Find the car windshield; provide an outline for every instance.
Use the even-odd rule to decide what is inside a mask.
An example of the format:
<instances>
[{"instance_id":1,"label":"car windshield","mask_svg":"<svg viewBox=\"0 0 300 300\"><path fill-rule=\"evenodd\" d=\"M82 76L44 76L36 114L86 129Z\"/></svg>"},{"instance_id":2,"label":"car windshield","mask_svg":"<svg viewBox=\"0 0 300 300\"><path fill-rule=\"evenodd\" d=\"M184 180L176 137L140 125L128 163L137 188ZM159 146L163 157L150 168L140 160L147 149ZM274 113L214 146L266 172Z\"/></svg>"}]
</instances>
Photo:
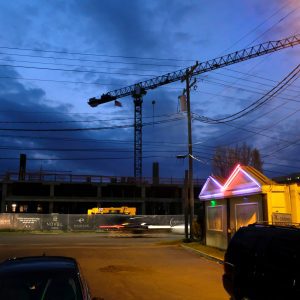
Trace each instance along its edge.
<instances>
[{"instance_id":1,"label":"car windshield","mask_svg":"<svg viewBox=\"0 0 300 300\"><path fill-rule=\"evenodd\" d=\"M41 273L12 274L8 274L0 275L0 299L13 300L63 300L83 300L78 278L70 274L64 274L64 276L58 276L54 274L49 274L45 275Z\"/></svg>"}]
</instances>

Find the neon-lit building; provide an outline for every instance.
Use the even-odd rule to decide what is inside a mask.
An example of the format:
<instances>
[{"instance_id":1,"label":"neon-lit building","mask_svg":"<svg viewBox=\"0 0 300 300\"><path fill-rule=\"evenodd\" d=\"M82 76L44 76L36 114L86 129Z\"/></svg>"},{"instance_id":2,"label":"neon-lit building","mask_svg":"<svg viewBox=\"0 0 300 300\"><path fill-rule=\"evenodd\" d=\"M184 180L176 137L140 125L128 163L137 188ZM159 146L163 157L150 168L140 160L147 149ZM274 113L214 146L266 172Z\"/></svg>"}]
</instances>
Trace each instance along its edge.
<instances>
[{"instance_id":1,"label":"neon-lit building","mask_svg":"<svg viewBox=\"0 0 300 300\"><path fill-rule=\"evenodd\" d=\"M213 176L209 176L200 192L199 199L205 203L206 221L206 244L217 248L226 249L231 236L235 233L238 228L255 222L264 221L271 223L286 222L300 223L300 196L299 198L300 187L296 184L279 184L273 181L252 167L237 165L229 177L225 179Z\"/></svg>"}]
</instances>

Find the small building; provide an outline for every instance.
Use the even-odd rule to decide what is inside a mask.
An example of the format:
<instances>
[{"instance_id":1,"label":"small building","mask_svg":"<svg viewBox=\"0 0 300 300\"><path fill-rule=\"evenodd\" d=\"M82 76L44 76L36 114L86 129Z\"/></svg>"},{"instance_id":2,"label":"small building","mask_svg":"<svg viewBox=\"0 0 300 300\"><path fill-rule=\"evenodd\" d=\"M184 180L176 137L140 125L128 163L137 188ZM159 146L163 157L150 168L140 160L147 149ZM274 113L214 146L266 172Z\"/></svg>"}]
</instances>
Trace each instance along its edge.
<instances>
[{"instance_id":1,"label":"small building","mask_svg":"<svg viewBox=\"0 0 300 300\"><path fill-rule=\"evenodd\" d=\"M300 189L297 184L279 184L273 181L252 167L237 165L228 178L221 178L213 176L209 176L200 192L199 199L205 203L206 227L206 244L217 248L226 249L232 235L241 227L256 222L280 223L284 222L293 223L300 223L300 200L299 195Z\"/></svg>"}]
</instances>

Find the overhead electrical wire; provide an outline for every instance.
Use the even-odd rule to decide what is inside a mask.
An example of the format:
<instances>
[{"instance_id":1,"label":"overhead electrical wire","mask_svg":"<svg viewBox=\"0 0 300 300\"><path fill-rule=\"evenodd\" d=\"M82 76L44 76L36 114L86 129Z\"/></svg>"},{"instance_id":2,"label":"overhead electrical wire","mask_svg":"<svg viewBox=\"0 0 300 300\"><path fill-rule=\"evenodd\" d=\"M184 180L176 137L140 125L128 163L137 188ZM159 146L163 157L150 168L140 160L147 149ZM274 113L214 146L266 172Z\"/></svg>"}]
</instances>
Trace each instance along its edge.
<instances>
[{"instance_id":1,"label":"overhead electrical wire","mask_svg":"<svg viewBox=\"0 0 300 300\"><path fill-rule=\"evenodd\" d=\"M208 79L202 81L209 83L210 84L219 85L227 87L241 91L245 91L251 93L263 95L265 95L266 91L256 87L249 87L252 89L246 88L242 88L244 87L238 86L230 85L218 82L217 82L210 80L206 80ZM292 99L294 98L289 98L286 96L276 96L282 99L289 100L295 102L300 102L300 100ZM264 92L262 92L258 91L260 90ZM233 96L232 99L234 99ZM218 97L218 94L217 95Z\"/></svg>"},{"instance_id":2,"label":"overhead electrical wire","mask_svg":"<svg viewBox=\"0 0 300 300\"><path fill-rule=\"evenodd\" d=\"M95 71L91 70L87 71L88 70L70 69L55 68L39 67L30 66L20 65L4 64L0 64L0 67L10 67L19 68L30 69L41 70L54 71L71 72L80 73L99 74L118 75L126 75L126 76L130 75L135 76L139 76L154 77L157 75L155 74L147 74L129 73L115 72L99 71Z\"/></svg>"},{"instance_id":3,"label":"overhead electrical wire","mask_svg":"<svg viewBox=\"0 0 300 300\"><path fill-rule=\"evenodd\" d=\"M48 56L30 55L26 54L12 53L0 52L1 55L19 56L22 57L40 58L47 59L61 60L86 62L101 63L115 64L132 65L148 66L163 67L168 67L181 68L186 66L178 65L163 64L145 63L134 62L116 61L100 60L84 59L72 58L62 57Z\"/></svg>"},{"instance_id":4,"label":"overhead electrical wire","mask_svg":"<svg viewBox=\"0 0 300 300\"><path fill-rule=\"evenodd\" d=\"M16 63L21 63L36 64L45 65L64 66L78 68L83 68L104 69L115 70L136 71L137 69L131 69L122 67L115 67L88 65L79 65L69 64L57 63L49 62L31 61L10 59L0 58L0 62L1 61ZM148 72L160 72L158 73L164 72L166 73L172 71L170 70L164 70L142 69L138 69L139 70L137 71Z\"/></svg>"},{"instance_id":5,"label":"overhead electrical wire","mask_svg":"<svg viewBox=\"0 0 300 300\"><path fill-rule=\"evenodd\" d=\"M63 64L51 63L38 62L24 61L19 61L8 59L10 60L4 59L0 59L1 60L13 62L33 63L37 64L65 66L69 66L79 68L92 68L113 69L125 71L136 71L136 69L129 69L109 67L86 66L80 65ZM272 85L268 84L257 81L246 79L242 77L238 77L226 74L221 72L213 71L213 73L219 75L236 79L240 80L254 83L267 86L271 86ZM266 78L253 75L241 72L237 72L243 74L244 74L255 77L256 79L259 78L273 82L277 81ZM139 69L139 71L150 72L157 72L161 73L163 71L149 70L143 70ZM77 83L94 84L96 83L91 82L76 82L70 81L70 83ZM104 72L102 73L109 74L117 74L119 75L124 73L112 73ZM143 74L143 76L151 76L154 74ZM140 75L138 74L132 73L128 73L128 74L133 75ZM88 70L83 70L83 71L87 72L91 72ZM52 69L55 70L55 71L61 69ZM53 70L50 68L46 70ZM163 72L169 72L170 70L166 71ZM232 83L230 82L225 82L228 83Z\"/></svg>"},{"instance_id":6,"label":"overhead electrical wire","mask_svg":"<svg viewBox=\"0 0 300 300\"><path fill-rule=\"evenodd\" d=\"M101 139L81 138L58 137L56 136L52 137L46 136L39 136L33 135L35 136L29 135L31 136L17 135L1 135L2 138L26 139L30 139L36 140L34 139L49 140L65 141L70 142L88 142L95 143L93 142L106 143L128 143L132 144L135 142L132 140L123 140L117 139L119 140L109 139ZM184 145L186 144L170 142L162 141L145 141L144 139L143 144L155 144L160 146L165 144L172 145L172 147L177 145Z\"/></svg>"},{"instance_id":7,"label":"overhead electrical wire","mask_svg":"<svg viewBox=\"0 0 300 300\"><path fill-rule=\"evenodd\" d=\"M188 59L168 58L145 57L133 56L113 55L95 53L77 52L62 51L50 50L43 49L25 48L16 47L0 46L0 49L17 50L25 51L38 52L46 53L65 54L72 55L89 56L104 57L117 58L136 59L147 60L168 61L177 61L194 62L195 60Z\"/></svg>"},{"instance_id":8,"label":"overhead electrical wire","mask_svg":"<svg viewBox=\"0 0 300 300\"><path fill-rule=\"evenodd\" d=\"M222 51L223 52L219 54L221 55L225 52L229 50L236 45L241 41L251 34L253 33L259 28L263 25L280 12L284 9L290 4L288 3L286 3L286 4L282 6L268 17L251 30L249 31L235 42L229 47Z\"/></svg>"},{"instance_id":9,"label":"overhead electrical wire","mask_svg":"<svg viewBox=\"0 0 300 300\"><path fill-rule=\"evenodd\" d=\"M268 32L272 30L276 26L292 14L299 9L299 6L297 6L297 7L290 11L285 15L281 18L274 24L269 28L262 33L248 44L246 47L250 46L251 45Z\"/></svg>"},{"instance_id":10,"label":"overhead electrical wire","mask_svg":"<svg viewBox=\"0 0 300 300\"><path fill-rule=\"evenodd\" d=\"M104 130L113 129L117 129L134 127L134 124L127 124L125 125L118 125L108 126L98 127L78 128L49 128L45 129L37 128L25 129L27 128L0 128L0 131L10 131L39 132L57 132L86 131ZM171 119L167 120L163 120L143 123L142 126L147 126L155 124L162 124L177 121L183 120L185 116L178 116L178 117Z\"/></svg>"},{"instance_id":11,"label":"overhead electrical wire","mask_svg":"<svg viewBox=\"0 0 300 300\"><path fill-rule=\"evenodd\" d=\"M243 75L246 75L250 77L255 77L256 79L260 79L268 81L275 83L279 83L279 81L274 80L257 74L253 74L240 71L232 69L233 68L224 67L223 69L227 71ZM241 77L236 79L246 80L248 79L242 79L242 77ZM300 86L295 86L295 87L300 89ZM220 74L224 74L219 72L218 72ZM215 72L214 70L213 72ZM229 74L228 76L230 76Z\"/></svg>"},{"instance_id":12,"label":"overhead electrical wire","mask_svg":"<svg viewBox=\"0 0 300 300\"><path fill-rule=\"evenodd\" d=\"M0 124L47 124L68 123L90 123L101 122L105 122L124 121L133 120L135 119L131 117L128 117L124 118L116 118L104 119L100 119L90 120L92 119L86 120L66 120L46 121L0 121ZM172 113L174 114L155 115L155 119L175 117L182 117L182 115L178 113ZM144 119L153 119L153 116L143 116ZM39 112L34 112L37 113L41 113Z\"/></svg>"},{"instance_id":13,"label":"overhead electrical wire","mask_svg":"<svg viewBox=\"0 0 300 300\"><path fill-rule=\"evenodd\" d=\"M235 113L223 118L215 119L210 118L202 116L198 116L198 118L197 119L205 123L213 124L231 122L240 118L252 112L257 109L261 106L265 104L269 101L277 94L283 89L293 80L297 80L298 76L300 72L300 64L299 64L282 80L276 86L266 93L266 94L243 109Z\"/></svg>"}]
</instances>

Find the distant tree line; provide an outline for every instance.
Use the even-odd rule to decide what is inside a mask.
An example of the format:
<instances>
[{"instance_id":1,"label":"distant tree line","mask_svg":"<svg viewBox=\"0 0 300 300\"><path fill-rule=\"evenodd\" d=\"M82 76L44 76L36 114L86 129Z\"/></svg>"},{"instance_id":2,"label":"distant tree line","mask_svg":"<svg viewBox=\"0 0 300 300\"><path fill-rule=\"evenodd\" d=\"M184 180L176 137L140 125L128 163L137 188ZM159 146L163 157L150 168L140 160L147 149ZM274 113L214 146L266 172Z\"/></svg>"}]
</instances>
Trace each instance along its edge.
<instances>
[{"instance_id":1,"label":"distant tree line","mask_svg":"<svg viewBox=\"0 0 300 300\"><path fill-rule=\"evenodd\" d=\"M245 143L240 146L238 145L234 147L222 146L217 147L214 154L212 164L212 170L214 175L223 177L225 178L229 176L234 167L238 164L246 165L251 166L258 170L258 171L262 172L263 161L261 159L260 153L258 149L252 148Z\"/></svg>"}]
</instances>

